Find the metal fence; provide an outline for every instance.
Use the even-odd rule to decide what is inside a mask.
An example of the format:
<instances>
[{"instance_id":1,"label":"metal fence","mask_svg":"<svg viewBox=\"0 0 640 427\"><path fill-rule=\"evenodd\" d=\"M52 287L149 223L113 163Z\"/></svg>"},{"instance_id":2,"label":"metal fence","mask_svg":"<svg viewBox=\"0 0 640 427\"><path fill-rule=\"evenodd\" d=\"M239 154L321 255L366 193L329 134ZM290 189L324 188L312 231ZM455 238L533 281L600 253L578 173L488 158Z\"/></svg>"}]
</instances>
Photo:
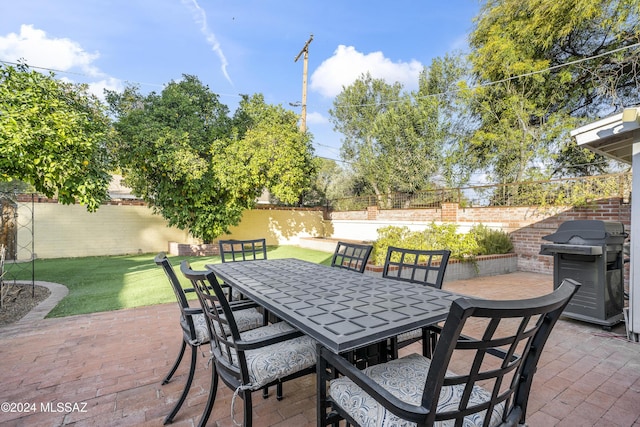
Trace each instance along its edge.
<instances>
[{"instance_id":1,"label":"metal fence","mask_svg":"<svg viewBox=\"0 0 640 427\"><path fill-rule=\"evenodd\" d=\"M462 206L475 206L479 207L500 206L585 206L594 200L617 197L629 200L631 192L631 171L626 173L528 182L441 189L411 193L398 193L362 196L338 199L331 201L330 208L337 211L360 210L373 206L383 209L437 208L444 203L457 203Z\"/></svg>"},{"instance_id":2,"label":"metal fence","mask_svg":"<svg viewBox=\"0 0 640 427\"><path fill-rule=\"evenodd\" d=\"M18 195L11 192L0 192L0 245L4 248L2 276L0 283L0 296L4 297L9 286L15 283L20 272L29 271L31 275L32 296L35 291L35 280L34 261L35 257L34 248L34 194L30 194L30 200L19 200ZM26 214L21 216L17 212L20 206ZM18 231L22 238L18 240Z\"/></svg>"}]
</instances>

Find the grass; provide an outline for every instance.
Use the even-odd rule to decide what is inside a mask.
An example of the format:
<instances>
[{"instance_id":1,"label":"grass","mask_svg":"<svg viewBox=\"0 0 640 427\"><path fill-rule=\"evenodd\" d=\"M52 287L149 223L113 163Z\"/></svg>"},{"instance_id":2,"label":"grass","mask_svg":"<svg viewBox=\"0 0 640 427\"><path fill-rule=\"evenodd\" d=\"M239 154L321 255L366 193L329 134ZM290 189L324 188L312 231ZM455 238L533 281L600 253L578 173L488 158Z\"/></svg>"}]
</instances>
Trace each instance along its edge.
<instances>
[{"instance_id":1,"label":"grass","mask_svg":"<svg viewBox=\"0 0 640 427\"><path fill-rule=\"evenodd\" d=\"M64 284L69 289L69 293L46 317L60 317L166 303L175 302L175 298L164 272L153 261L156 254L133 255L35 260L35 280ZM298 258L317 263L329 265L333 254L291 246L268 247L268 259L285 258ZM194 269L204 269L205 264L220 262L220 257L182 257L174 256L169 258L176 270L182 260L188 259ZM21 280L30 280L31 276L29 271L19 274L17 278Z\"/></svg>"}]
</instances>

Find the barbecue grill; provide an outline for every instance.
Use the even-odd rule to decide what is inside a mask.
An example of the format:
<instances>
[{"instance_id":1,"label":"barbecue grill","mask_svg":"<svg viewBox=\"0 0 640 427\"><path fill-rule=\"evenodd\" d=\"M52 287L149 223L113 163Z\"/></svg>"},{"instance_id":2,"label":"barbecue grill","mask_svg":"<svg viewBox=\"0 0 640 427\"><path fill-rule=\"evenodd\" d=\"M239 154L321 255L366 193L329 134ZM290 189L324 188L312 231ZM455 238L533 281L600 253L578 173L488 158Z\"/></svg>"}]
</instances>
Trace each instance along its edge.
<instances>
[{"instance_id":1,"label":"barbecue grill","mask_svg":"<svg viewBox=\"0 0 640 427\"><path fill-rule=\"evenodd\" d=\"M566 278L573 279L583 284L569 303L563 313L566 317L610 327L623 320L624 297L623 244L627 236L624 230L624 224L612 221L588 220L573 220L562 223L555 233L543 237L542 239L553 242L541 246L540 254L554 256L554 290Z\"/></svg>"}]
</instances>

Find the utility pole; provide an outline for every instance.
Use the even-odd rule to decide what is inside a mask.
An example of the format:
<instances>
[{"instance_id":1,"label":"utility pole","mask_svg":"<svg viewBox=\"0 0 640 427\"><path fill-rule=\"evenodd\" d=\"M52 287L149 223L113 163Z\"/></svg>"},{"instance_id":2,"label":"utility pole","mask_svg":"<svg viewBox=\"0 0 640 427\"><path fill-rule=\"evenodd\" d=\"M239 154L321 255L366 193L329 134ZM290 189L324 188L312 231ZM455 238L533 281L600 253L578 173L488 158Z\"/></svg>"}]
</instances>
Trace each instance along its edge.
<instances>
[{"instance_id":1,"label":"utility pole","mask_svg":"<svg viewBox=\"0 0 640 427\"><path fill-rule=\"evenodd\" d=\"M302 103L301 122L300 129L303 133L306 132L306 116L307 94L307 84L308 62L308 50L309 46L313 39L313 34L311 34L309 40L305 44L299 54L295 57L294 62L297 62L300 57L304 54L303 59L303 76L302 99Z\"/></svg>"}]
</instances>

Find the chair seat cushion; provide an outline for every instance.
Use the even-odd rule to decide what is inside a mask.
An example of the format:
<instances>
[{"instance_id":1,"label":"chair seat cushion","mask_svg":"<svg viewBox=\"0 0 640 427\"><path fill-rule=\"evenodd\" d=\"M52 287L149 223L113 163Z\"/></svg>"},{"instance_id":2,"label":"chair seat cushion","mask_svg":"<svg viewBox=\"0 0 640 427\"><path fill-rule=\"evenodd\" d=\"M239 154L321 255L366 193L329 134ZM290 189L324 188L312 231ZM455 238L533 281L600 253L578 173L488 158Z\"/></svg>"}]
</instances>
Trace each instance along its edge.
<instances>
[{"instance_id":1,"label":"chair seat cushion","mask_svg":"<svg viewBox=\"0 0 640 427\"><path fill-rule=\"evenodd\" d=\"M403 342L411 340L421 339L422 337L422 331L421 329L418 329L400 334L397 338L398 342Z\"/></svg>"},{"instance_id":2,"label":"chair seat cushion","mask_svg":"<svg viewBox=\"0 0 640 427\"><path fill-rule=\"evenodd\" d=\"M263 326L264 318L263 314L259 312L256 308L250 308L234 311L234 317L239 331L242 332L257 328ZM231 333L228 330L227 333Z\"/></svg>"},{"instance_id":3,"label":"chair seat cushion","mask_svg":"<svg viewBox=\"0 0 640 427\"><path fill-rule=\"evenodd\" d=\"M393 360L389 362L368 367L363 372L395 396L405 402L416 405L421 405L422 393L431 361L427 358L417 354L412 354L405 357ZM341 377L330 382L329 393L332 399L362 426L391 427L409 427L417 424L398 418L346 377ZM443 387L438 403L438 412L456 410L464 389L464 385ZM490 393L476 385L473 390L469 405L484 402L491 399ZM483 426L485 411L466 416L463 427ZM496 406L492 412L490 426L494 427L501 423L501 415L504 407L503 403ZM436 422L434 426L454 426L453 420Z\"/></svg>"},{"instance_id":4,"label":"chair seat cushion","mask_svg":"<svg viewBox=\"0 0 640 427\"><path fill-rule=\"evenodd\" d=\"M195 337L190 337L190 333L187 321L183 318L181 318L181 324L187 341L196 346L203 344L208 343L210 339L207 323L207 320L204 314L200 313L190 317L193 319L195 332ZM252 329L261 327L263 323L263 315L253 308L234 311L234 317L238 326L239 331L246 331ZM226 333L230 333L227 329Z\"/></svg>"},{"instance_id":5,"label":"chair seat cushion","mask_svg":"<svg viewBox=\"0 0 640 427\"><path fill-rule=\"evenodd\" d=\"M316 342L305 335L258 349L245 351L245 355L251 383L251 389L256 390L267 384L315 365L317 359ZM245 341L296 330L284 321L241 333L241 338Z\"/></svg>"},{"instance_id":6,"label":"chair seat cushion","mask_svg":"<svg viewBox=\"0 0 640 427\"><path fill-rule=\"evenodd\" d=\"M195 336L191 336L191 335L187 321L183 316L180 321L183 331L185 340L194 346L198 346L209 342L210 337L207 324L207 320L204 315L205 314L199 313L201 314L195 314L190 316L194 324Z\"/></svg>"}]
</instances>

